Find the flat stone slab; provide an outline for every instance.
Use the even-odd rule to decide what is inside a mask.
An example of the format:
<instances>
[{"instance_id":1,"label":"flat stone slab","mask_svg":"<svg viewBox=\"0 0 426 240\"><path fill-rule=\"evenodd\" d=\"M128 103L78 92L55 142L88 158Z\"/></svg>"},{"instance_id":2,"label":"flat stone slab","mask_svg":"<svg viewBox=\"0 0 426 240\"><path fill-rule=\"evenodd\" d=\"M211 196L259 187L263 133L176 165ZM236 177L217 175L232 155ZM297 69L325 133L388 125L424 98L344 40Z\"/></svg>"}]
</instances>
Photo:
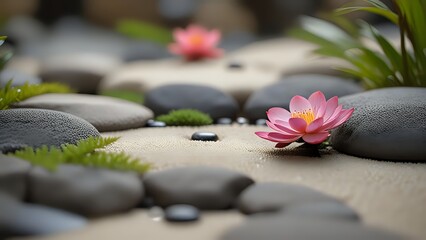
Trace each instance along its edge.
<instances>
[{"instance_id":1,"label":"flat stone slab","mask_svg":"<svg viewBox=\"0 0 426 240\"><path fill-rule=\"evenodd\" d=\"M59 146L66 143L70 143L74 144L83 139L93 136L100 136L96 128L86 121L80 118L70 114L56 111L40 109L10 109L0 111L0 151L4 152L8 152L16 150L26 146L39 147L43 145L54 146Z\"/></svg>"},{"instance_id":2,"label":"flat stone slab","mask_svg":"<svg viewBox=\"0 0 426 240\"><path fill-rule=\"evenodd\" d=\"M62 165L53 173L39 167L31 169L28 180L30 192L29 197L30 201L36 203L62 209L82 215L91 217L96 216L103 216L129 210L136 206L142 201L143 195L143 187L137 175L133 173L107 170L108 169L91 168L74 165Z\"/></svg>"},{"instance_id":3,"label":"flat stone slab","mask_svg":"<svg viewBox=\"0 0 426 240\"><path fill-rule=\"evenodd\" d=\"M153 118L153 112L149 109L141 105L131 102L110 97L82 94L44 94L27 99L13 106L17 108L37 108L54 110L72 114L86 120L98 129L98 131L115 131L143 127L149 119Z\"/></svg>"},{"instance_id":4,"label":"flat stone slab","mask_svg":"<svg viewBox=\"0 0 426 240\"><path fill-rule=\"evenodd\" d=\"M264 183L258 183L251 186L241 193L237 202L238 209L243 213L248 214L253 214L265 212L275 212L286 209L292 205L299 204L305 204L321 202L338 202L338 200L332 197L315 190L303 186L292 184L286 184L274 182L268 182Z\"/></svg>"},{"instance_id":5,"label":"flat stone slab","mask_svg":"<svg viewBox=\"0 0 426 240\"><path fill-rule=\"evenodd\" d=\"M253 183L252 179L238 172L215 167L206 167L200 166L198 167L188 167L176 168L158 172L148 173L144 177L144 184L147 196L152 197L155 204L162 207L166 207L177 204L189 204L201 209L227 209L233 207L234 202L239 194L247 187Z\"/></svg>"},{"instance_id":6,"label":"flat stone slab","mask_svg":"<svg viewBox=\"0 0 426 240\"><path fill-rule=\"evenodd\" d=\"M356 156L368 158L395 161L413 161L426 162L426 156L426 89L424 88L390 88L374 90L369 91L345 97L340 100L346 109L354 106L355 110L351 118L344 124L332 132L331 141L334 148L344 153Z\"/></svg>"},{"instance_id":7,"label":"flat stone slab","mask_svg":"<svg viewBox=\"0 0 426 240\"><path fill-rule=\"evenodd\" d=\"M27 187L27 175L31 169L31 165L29 162L13 157L1 154L0 155L0 192L6 193L17 199L22 200L26 197Z\"/></svg>"}]
</instances>

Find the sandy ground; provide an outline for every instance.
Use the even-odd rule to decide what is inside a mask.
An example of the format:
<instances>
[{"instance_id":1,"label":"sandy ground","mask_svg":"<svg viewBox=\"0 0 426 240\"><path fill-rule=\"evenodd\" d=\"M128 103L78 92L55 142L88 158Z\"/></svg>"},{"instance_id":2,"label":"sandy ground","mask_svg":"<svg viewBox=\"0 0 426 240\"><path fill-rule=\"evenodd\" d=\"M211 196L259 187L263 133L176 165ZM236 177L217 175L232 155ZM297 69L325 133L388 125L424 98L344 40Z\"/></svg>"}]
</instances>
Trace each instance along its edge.
<instances>
[{"instance_id":1,"label":"sandy ground","mask_svg":"<svg viewBox=\"0 0 426 240\"><path fill-rule=\"evenodd\" d=\"M426 164L398 163L357 158L332 151L323 151L320 157L313 157L311 150L294 148L299 144L290 145L287 149L275 150L273 144L254 135L254 131L267 130L267 127L245 126L233 126L212 126L196 128L186 127L146 128L103 134L105 136L121 136L120 140L108 148L109 151L124 151L154 165L154 170L187 165L202 165L219 166L236 170L248 174L257 181L275 181L301 184L324 192L343 200L360 214L365 224L377 227L419 239L426 239ZM130 213L93 221L88 228L81 231L43 238L32 239L58 239L62 240L77 239L196 239L210 240L217 239L228 228L244 220L243 216L235 212L214 212L204 213L202 222L186 225L173 225L155 221L147 215L146 211L138 210ZM188 140L194 131L211 131L217 133L220 139L218 142L200 142Z\"/></svg>"}]
</instances>

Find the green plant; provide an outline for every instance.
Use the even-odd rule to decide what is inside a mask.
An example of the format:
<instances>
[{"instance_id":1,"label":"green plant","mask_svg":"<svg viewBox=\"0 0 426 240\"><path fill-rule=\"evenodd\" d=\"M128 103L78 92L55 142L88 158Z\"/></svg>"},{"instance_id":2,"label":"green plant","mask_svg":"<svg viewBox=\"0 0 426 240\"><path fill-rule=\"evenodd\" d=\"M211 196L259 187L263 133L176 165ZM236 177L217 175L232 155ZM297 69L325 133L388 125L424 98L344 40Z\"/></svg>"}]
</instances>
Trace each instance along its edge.
<instances>
[{"instance_id":1,"label":"green plant","mask_svg":"<svg viewBox=\"0 0 426 240\"><path fill-rule=\"evenodd\" d=\"M34 165L41 166L53 172L60 164L72 164L112 169L114 170L133 171L140 173L144 173L150 168L150 164L143 164L138 160L131 157L124 153L116 153L99 151L99 149L103 148L118 140L116 137L109 137L105 138L99 137L89 137L89 138L81 140L75 144L65 144L60 147L50 146L43 146L35 149L31 147L28 147L9 154L10 155L26 160Z\"/></svg>"},{"instance_id":2,"label":"green plant","mask_svg":"<svg viewBox=\"0 0 426 240\"><path fill-rule=\"evenodd\" d=\"M121 99L133 102L140 104L143 104L144 102L144 96L143 94L130 91L120 90L109 90L107 91L101 92L100 95L112 97Z\"/></svg>"},{"instance_id":3,"label":"green plant","mask_svg":"<svg viewBox=\"0 0 426 240\"><path fill-rule=\"evenodd\" d=\"M10 108L13 103L19 102L31 97L43 94L50 93L69 93L73 91L67 86L63 84L57 83L52 83L30 84L26 83L21 86L15 87L11 87L12 81L11 79L4 87L0 88L0 110L4 110Z\"/></svg>"},{"instance_id":4,"label":"green plant","mask_svg":"<svg viewBox=\"0 0 426 240\"><path fill-rule=\"evenodd\" d=\"M208 125L212 124L213 121L210 116L197 110L189 109L182 109L178 110L173 110L166 115L161 115L156 118L159 121L165 122L167 125L172 126L199 126Z\"/></svg>"},{"instance_id":5,"label":"green plant","mask_svg":"<svg viewBox=\"0 0 426 240\"><path fill-rule=\"evenodd\" d=\"M359 22L358 33L350 34L333 24L323 20L307 17L303 18L301 22L302 28L293 30L291 34L296 37L314 43L319 47L313 53L329 57L339 58L349 63L351 67L339 67L340 70L361 79L366 89L396 86L415 86L426 87L426 36L424 32L426 28L426 0L393 0L397 12L394 12L379 0L365 0L370 6L348 6L336 10L337 16L355 11L366 11L381 15L399 26L400 32L400 49L393 46L379 31L369 24L364 22ZM370 39L378 45L379 51L366 44L365 38ZM337 24L346 29L354 28L345 22L346 25Z\"/></svg>"},{"instance_id":6,"label":"green plant","mask_svg":"<svg viewBox=\"0 0 426 240\"><path fill-rule=\"evenodd\" d=\"M136 20L122 20L118 22L116 27L117 31L129 37L137 39L147 40L161 44L166 45L172 41L172 35L170 30L154 24L142 21Z\"/></svg>"}]
</instances>

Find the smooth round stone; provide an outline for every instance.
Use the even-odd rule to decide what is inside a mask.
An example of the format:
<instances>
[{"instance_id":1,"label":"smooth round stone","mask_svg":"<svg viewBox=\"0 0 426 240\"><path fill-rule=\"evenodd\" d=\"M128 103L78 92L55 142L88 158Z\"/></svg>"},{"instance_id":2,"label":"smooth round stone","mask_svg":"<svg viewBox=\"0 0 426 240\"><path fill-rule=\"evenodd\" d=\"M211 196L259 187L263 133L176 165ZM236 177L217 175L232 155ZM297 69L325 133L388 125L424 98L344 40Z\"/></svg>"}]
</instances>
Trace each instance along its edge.
<instances>
[{"instance_id":1,"label":"smooth round stone","mask_svg":"<svg viewBox=\"0 0 426 240\"><path fill-rule=\"evenodd\" d=\"M9 80L13 80L11 86L20 86L26 84L24 83L33 84L39 84L41 83L41 79L37 77L33 76L30 75L20 71L10 69L6 69L0 72L0 87L2 87L6 85L9 81Z\"/></svg>"},{"instance_id":2,"label":"smooth round stone","mask_svg":"<svg viewBox=\"0 0 426 240\"><path fill-rule=\"evenodd\" d=\"M219 90L209 86L185 84L171 84L159 87L147 92L145 98L145 105L149 108L153 110L156 116L169 113L171 110L182 109L195 109L210 115L214 119L225 117L233 118L236 114L238 110L238 104L231 96L226 94Z\"/></svg>"},{"instance_id":3,"label":"smooth round stone","mask_svg":"<svg viewBox=\"0 0 426 240\"><path fill-rule=\"evenodd\" d=\"M87 220L80 216L60 210L40 205L30 204L25 204L17 201L4 193L0 192L0 239L17 236L25 236L46 235L53 234L80 229L86 226Z\"/></svg>"},{"instance_id":4,"label":"smooth round stone","mask_svg":"<svg viewBox=\"0 0 426 240\"><path fill-rule=\"evenodd\" d=\"M31 164L29 162L13 157L0 154L0 192L6 193L13 197L17 199L23 200L25 198L27 189L27 175L31 168Z\"/></svg>"},{"instance_id":5,"label":"smooth round stone","mask_svg":"<svg viewBox=\"0 0 426 240\"><path fill-rule=\"evenodd\" d=\"M148 120L146 124L146 127L165 127L167 126L165 122L152 120Z\"/></svg>"},{"instance_id":6,"label":"smooth round stone","mask_svg":"<svg viewBox=\"0 0 426 240\"><path fill-rule=\"evenodd\" d=\"M399 240L406 239L396 234L382 230L368 227L362 224L350 221L341 221L340 219L320 218L314 217L314 218L290 216L286 217L280 214L256 214L240 225L229 230L222 235L221 240L257 240L261 239L276 240L308 240L312 239L327 240L357 240L361 239L366 240Z\"/></svg>"},{"instance_id":7,"label":"smooth round stone","mask_svg":"<svg viewBox=\"0 0 426 240\"><path fill-rule=\"evenodd\" d=\"M369 91L345 97L339 100L345 108L354 107L355 111L349 120L332 132L331 141L334 149L347 154L365 158L394 161L417 161L422 162L426 161L426 129L425 125L426 121L426 88L399 87L397 88L387 88Z\"/></svg>"},{"instance_id":8,"label":"smooth round stone","mask_svg":"<svg viewBox=\"0 0 426 240\"><path fill-rule=\"evenodd\" d=\"M238 117L236 120L236 123L240 125L247 125L249 124L249 120L246 118L242 117Z\"/></svg>"},{"instance_id":9,"label":"smooth round stone","mask_svg":"<svg viewBox=\"0 0 426 240\"><path fill-rule=\"evenodd\" d=\"M177 204L188 204L201 209L208 209L212 210L221 209L227 209L233 206L235 201L240 193L247 187L253 183L252 179L245 175L228 169L213 167L195 166L193 167L182 167L156 172L149 172L144 175L144 184L146 191L146 195L153 198L156 205L166 207Z\"/></svg>"},{"instance_id":10,"label":"smooth round stone","mask_svg":"<svg viewBox=\"0 0 426 240\"><path fill-rule=\"evenodd\" d=\"M264 119L257 119L255 123L255 125L260 126L267 126L266 121L268 120Z\"/></svg>"},{"instance_id":11,"label":"smooth round stone","mask_svg":"<svg viewBox=\"0 0 426 240\"><path fill-rule=\"evenodd\" d=\"M81 94L43 94L25 100L14 105L14 107L23 108L36 108L54 110L69 113L84 119L93 125L101 132L125 130L136 128L143 127L149 119L153 117L153 112L145 107L135 103L111 97L93 95Z\"/></svg>"},{"instance_id":12,"label":"smooth round stone","mask_svg":"<svg viewBox=\"0 0 426 240\"><path fill-rule=\"evenodd\" d=\"M29 196L30 201L36 203L66 210L72 212L91 217L104 216L129 210L135 207L142 201L144 194L143 187L139 178L135 173L109 170L100 168L92 168L75 165L62 165L54 172L50 172L42 168L37 167L31 170L28 178L30 191ZM60 191L51 191L55 189L60 189Z\"/></svg>"},{"instance_id":13,"label":"smooth round stone","mask_svg":"<svg viewBox=\"0 0 426 240\"><path fill-rule=\"evenodd\" d=\"M190 205L182 204L177 204L179 205L174 205L170 206L165 209L165 219L171 222L189 222L198 220L200 215L200 211L195 207Z\"/></svg>"},{"instance_id":14,"label":"smooth round stone","mask_svg":"<svg viewBox=\"0 0 426 240\"><path fill-rule=\"evenodd\" d=\"M287 216L300 216L313 217L326 218L330 218L338 220L360 221L360 217L353 209L342 203L336 202L327 201L323 202L312 202L304 204L292 204L278 213Z\"/></svg>"},{"instance_id":15,"label":"smooth round stone","mask_svg":"<svg viewBox=\"0 0 426 240\"><path fill-rule=\"evenodd\" d=\"M258 119L263 118L267 118L266 111L272 107L282 107L288 110L290 101L295 95L300 95L306 98L316 91L322 91L326 97L328 99L334 96L338 96L339 97L360 92L363 90L360 85L348 79L344 79L336 77L324 75L307 74L305 75L296 75L285 78L278 82L260 89L251 95L244 106L244 114L253 122Z\"/></svg>"},{"instance_id":16,"label":"smooth round stone","mask_svg":"<svg viewBox=\"0 0 426 240\"><path fill-rule=\"evenodd\" d=\"M231 125L233 121L231 118L219 118L218 120L217 118L216 124L223 125Z\"/></svg>"},{"instance_id":17,"label":"smooth round stone","mask_svg":"<svg viewBox=\"0 0 426 240\"><path fill-rule=\"evenodd\" d=\"M0 111L0 151L5 152L16 150L25 146L40 147L44 145L60 147L63 144L69 143L74 144L80 140L85 139L91 136L96 137L101 136L95 127L85 120L70 114L56 111L40 109L10 109Z\"/></svg>"},{"instance_id":18,"label":"smooth round stone","mask_svg":"<svg viewBox=\"0 0 426 240\"><path fill-rule=\"evenodd\" d=\"M210 132L196 132L191 136L191 140L200 141L218 141L218 137L217 134Z\"/></svg>"},{"instance_id":19,"label":"smooth round stone","mask_svg":"<svg viewBox=\"0 0 426 240\"><path fill-rule=\"evenodd\" d=\"M252 214L266 212L276 212L285 209L294 204L308 204L318 202L340 202L336 199L313 189L299 185L271 182L262 182L251 186L242 192L237 201L238 210L245 214Z\"/></svg>"}]
</instances>

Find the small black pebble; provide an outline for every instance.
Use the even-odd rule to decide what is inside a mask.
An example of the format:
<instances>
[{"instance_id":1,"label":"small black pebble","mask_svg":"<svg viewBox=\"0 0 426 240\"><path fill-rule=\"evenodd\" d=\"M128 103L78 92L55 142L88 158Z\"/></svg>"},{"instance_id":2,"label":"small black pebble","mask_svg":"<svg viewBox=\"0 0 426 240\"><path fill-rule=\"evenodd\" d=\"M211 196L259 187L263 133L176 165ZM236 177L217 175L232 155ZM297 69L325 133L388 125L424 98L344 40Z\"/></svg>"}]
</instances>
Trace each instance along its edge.
<instances>
[{"instance_id":1,"label":"small black pebble","mask_svg":"<svg viewBox=\"0 0 426 240\"><path fill-rule=\"evenodd\" d=\"M155 206L155 204L153 199L149 197L145 197L142 201L140 205L141 208L150 208Z\"/></svg>"},{"instance_id":2,"label":"small black pebble","mask_svg":"<svg viewBox=\"0 0 426 240\"><path fill-rule=\"evenodd\" d=\"M228 63L228 68L233 69L243 69L243 64L242 64L238 62L232 62Z\"/></svg>"},{"instance_id":3,"label":"small black pebble","mask_svg":"<svg viewBox=\"0 0 426 240\"><path fill-rule=\"evenodd\" d=\"M222 125L231 125L232 123L232 119L230 118L219 118L216 122L217 124Z\"/></svg>"},{"instance_id":4,"label":"small black pebble","mask_svg":"<svg viewBox=\"0 0 426 240\"><path fill-rule=\"evenodd\" d=\"M190 205L182 204L177 204L179 205L174 205L170 206L165 209L165 218L167 221L174 222L186 222L199 220L200 212L196 207Z\"/></svg>"},{"instance_id":5,"label":"small black pebble","mask_svg":"<svg viewBox=\"0 0 426 240\"><path fill-rule=\"evenodd\" d=\"M152 120L148 120L146 124L146 127L166 127L166 123L159 121Z\"/></svg>"},{"instance_id":6,"label":"small black pebble","mask_svg":"<svg viewBox=\"0 0 426 240\"><path fill-rule=\"evenodd\" d=\"M267 126L266 121L268 120L264 119L257 119L255 124L258 126Z\"/></svg>"},{"instance_id":7,"label":"small black pebble","mask_svg":"<svg viewBox=\"0 0 426 240\"><path fill-rule=\"evenodd\" d=\"M240 125L248 125L249 123L248 119L243 117L238 117L236 120L236 122Z\"/></svg>"},{"instance_id":8,"label":"small black pebble","mask_svg":"<svg viewBox=\"0 0 426 240\"><path fill-rule=\"evenodd\" d=\"M191 140L206 141L216 141L218 140L218 136L214 133L210 132L196 132L191 136Z\"/></svg>"}]
</instances>

